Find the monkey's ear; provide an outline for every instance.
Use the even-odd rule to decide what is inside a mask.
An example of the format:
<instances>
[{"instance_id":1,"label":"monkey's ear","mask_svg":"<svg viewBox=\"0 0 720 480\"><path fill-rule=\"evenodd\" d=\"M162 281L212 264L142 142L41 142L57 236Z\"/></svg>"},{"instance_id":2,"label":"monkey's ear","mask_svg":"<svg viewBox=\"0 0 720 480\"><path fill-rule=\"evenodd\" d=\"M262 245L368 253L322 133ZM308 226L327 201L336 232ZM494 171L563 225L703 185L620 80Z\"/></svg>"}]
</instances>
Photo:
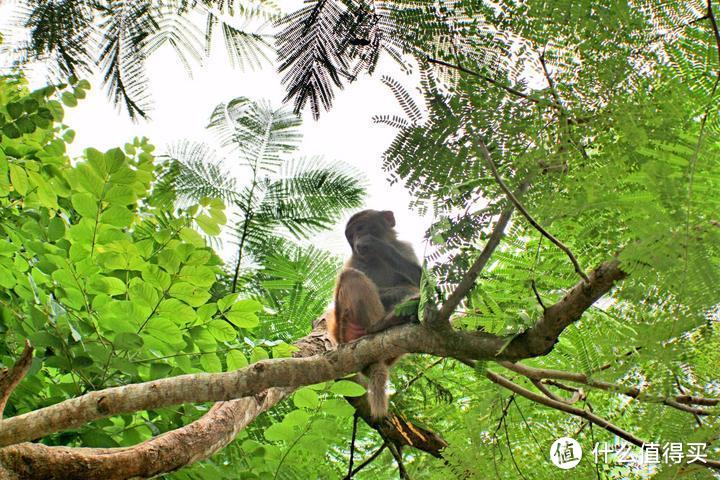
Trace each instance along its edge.
<instances>
[{"instance_id":1,"label":"monkey's ear","mask_svg":"<svg viewBox=\"0 0 720 480\"><path fill-rule=\"evenodd\" d=\"M382 211L381 213L384 219L386 220L390 227L395 227L396 223L393 212L391 211Z\"/></svg>"}]
</instances>

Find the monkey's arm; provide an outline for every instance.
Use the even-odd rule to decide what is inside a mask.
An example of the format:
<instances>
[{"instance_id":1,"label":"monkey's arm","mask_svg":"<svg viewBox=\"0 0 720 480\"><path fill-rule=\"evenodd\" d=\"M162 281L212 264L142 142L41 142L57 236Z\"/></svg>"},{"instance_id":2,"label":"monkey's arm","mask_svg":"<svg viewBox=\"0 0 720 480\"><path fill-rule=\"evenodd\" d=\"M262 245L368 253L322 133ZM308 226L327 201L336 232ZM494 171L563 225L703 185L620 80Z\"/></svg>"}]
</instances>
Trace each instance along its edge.
<instances>
[{"instance_id":1,"label":"monkey's arm","mask_svg":"<svg viewBox=\"0 0 720 480\"><path fill-rule=\"evenodd\" d=\"M384 307L388 310L408 299L412 297L417 297L419 292L417 287L408 285L404 285L402 286L398 286L382 288L379 289L379 296Z\"/></svg>"},{"instance_id":2,"label":"monkey's arm","mask_svg":"<svg viewBox=\"0 0 720 480\"><path fill-rule=\"evenodd\" d=\"M422 269L409 246L407 250L398 248L392 243L380 238L374 238L374 253L380 257L396 272L404 276L411 284L419 286L422 273ZM404 243L399 244L404 247Z\"/></svg>"},{"instance_id":3,"label":"monkey's arm","mask_svg":"<svg viewBox=\"0 0 720 480\"><path fill-rule=\"evenodd\" d=\"M376 333L395 326L418 321L416 316L403 316L397 315L393 312L388 313L385 317L366 329L367 334L371 334Z\"/></svg>"},{"instance_id":4,"label":"monkey's arm","mask_svg":"<svg viewBox=\"0 0 720 480\"><path fill-rule=\"evenodd\" d=\"M417 316L416 312L409 315L397 315L395 312L395 307L407 301L419 299L419 293L417 288L409 286L394 287L384 288L379 290L381 300L389 312L385 317L366 327L366 333L376 333L394 326L417 321Z\"/></svg>"}]
</instances>

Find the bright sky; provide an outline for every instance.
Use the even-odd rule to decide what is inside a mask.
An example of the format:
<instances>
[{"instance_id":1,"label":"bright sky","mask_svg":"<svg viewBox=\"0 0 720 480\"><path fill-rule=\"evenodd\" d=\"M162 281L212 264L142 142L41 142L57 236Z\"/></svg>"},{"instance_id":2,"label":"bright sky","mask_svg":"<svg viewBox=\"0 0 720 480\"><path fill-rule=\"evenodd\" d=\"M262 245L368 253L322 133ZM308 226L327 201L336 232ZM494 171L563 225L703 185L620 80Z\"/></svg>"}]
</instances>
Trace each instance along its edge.
<instances>
[{"instance_id":1,"label":"bright sky","mask_svg":"<svg viewBox=\"0 0 720 480\"><path fill-rule=\"evenodd\" d=\"M170 47L164 47L148 59L147 66L150 91L154 106L151 120L133 123L124 112L117 112L107 98L98 78L90 78L93 88L77 107L66 109L65 123L76 130L77 135L71 147L71 155L79 155L86 147L105 149L120 146L135 136L146 136L162 151L169 144L181 139L196 140L209 139L205 127L213 108L219 103L243 96L256 100L267 99L275 107L280 105L285 93L274 65L268 65L260 71L245 71L231 68L223 46L219 45L203 66L195 66L192 79L188 76ZM409 211L410 194L400 185L390 186L382 169L382 154L394 137L396 131L390 127L372 124L372 115L387 113L402 113L390 90L380 82L381 75L387 74L399 80L411 90L418 78L405 75L392 61L384 60L372 77L365 76L338 93L332 110L321 115L320 121L314 121L307 111L303 116L303 140L298 154L303 157L320 156L327 160L340 160L353 165L364 173L368 182L367 208L390 209L395 212L400 238L412 242L419 256L424 253L422 238L430 220ZM311 243L343 256L349 253L343 234L344 220L331 232L325 233ZM7 22L16 2L10 1L0 5L0 31L7 32ZM41 68L28 72L33 87L44 85L45 78ZM7 66L7 59L0 55L0 72ZM281 5L291 7L301 2L285 1ZM226 246L225 251L233 251L232 246Z\"/></svg>"}]
</instances>

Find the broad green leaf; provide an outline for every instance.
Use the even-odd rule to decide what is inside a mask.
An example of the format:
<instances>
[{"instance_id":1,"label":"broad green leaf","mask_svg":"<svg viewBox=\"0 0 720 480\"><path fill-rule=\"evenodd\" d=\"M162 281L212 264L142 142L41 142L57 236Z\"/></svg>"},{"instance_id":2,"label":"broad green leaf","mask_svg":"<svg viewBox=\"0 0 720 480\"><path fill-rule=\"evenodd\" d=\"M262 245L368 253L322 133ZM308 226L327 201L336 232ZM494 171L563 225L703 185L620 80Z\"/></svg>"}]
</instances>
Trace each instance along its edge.
<instances>
[{"instance_id":1,"label":"broad green leaf","mask_svg":"<svg viewBox=\"0 0 720 480\"><path fill-rule=\"evenodd\" d=\"M194 307L198 307L207 302L210 298L210 294L206 288L197 287L185 282L179 282L172 285L169 290L169 294L173 297L181 300Z\"/></svg>"},{"instance_id":2,"label":"broad green leaf","mask_svg":"<svg viewBox=\"0 0 720 480\"><path fill-rule=\"evenodd\" d=\"M357 383L351 381L345 380L339 380L330 387L330 391L334 393L348 397L356 397L364 395L366 393L366 389L362 386Z\"/></svg>"},{"instance_id":3,"label":"broad green leaf","mask_svg":"<svg viewBox=\"0 0 720 480\"><path fill-rule=\"evenodd\" d=\"M213 336L220 342L226 341L227 342L231 341L235 339L237 334L234 328L226 322L222 320L213 320L208 323L208 329Z\"/></svg>"},{"instance_id":4,"label":"broad green leaf","mask_svg":"<svg viewBox=\"0 0 720 480\"><path fill-rule=\"evenodd\" d=\"M230 350L226 355L226 359L227 367L228 371L232 371L237 370L243 368L248 365L248 361L241 351L234 350Z\"/></svg>"},{"instance_id":5,"label":"broad green leaf","mask_svg":"<svg viewBox=\"0 0 720 480\"><path fill-rule=\"evenodd\" d=\"M21 195L26 195L29 186L28 179L24 169L17 165L10 163L9 165L10 181L15 190Z\"/></svg>"},{"instance_id":6,"label":"broad green leaf","mask_svg":"<svg viewBox=\"0 0 720 480\"><path fill-rule=\"evenodd\" d=\"M219 357L214 353L208 353L200 356L200 362L202 367L205 372L211 373L222 372L222 367Z\"/></svg>"},{"instance_id":7,"label":"broad green leaf","mask_svg":"<svg viewBox=\"0 0 720 480\"><path fill-rule=\"evenodd\" d=\"M297 408L302 408L313 409L319 405L319 399L318 395L314 390L304 387L295 392L293 396L293 401Z\"/></svg>"},{"instance_id":8,"label":"broad green leaf","mask_svg":"<svg viewBox=\"0 0 720 480\"><path fill-rule=\"evenodd\" d=\"M289 425L282 423L274 423L265 429L263 433L265 438L269 441L284 441L288 442L294 439L296 435L292 427Z\"/></svg>"}]
</instances>

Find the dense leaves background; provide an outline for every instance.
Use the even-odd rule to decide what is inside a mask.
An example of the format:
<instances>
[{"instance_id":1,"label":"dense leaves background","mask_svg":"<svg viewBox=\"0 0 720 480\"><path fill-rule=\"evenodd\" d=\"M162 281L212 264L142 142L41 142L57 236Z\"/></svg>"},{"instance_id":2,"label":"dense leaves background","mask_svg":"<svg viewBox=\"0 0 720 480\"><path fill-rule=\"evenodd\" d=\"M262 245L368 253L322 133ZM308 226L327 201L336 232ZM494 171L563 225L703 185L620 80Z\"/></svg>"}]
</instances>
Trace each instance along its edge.
<instances>
[{"instance_id":1,"label":"dense leaves background","mask_svg":"<svg viewBox=\"0 0 720 480\"><path fill-rule=\"evenodd\" d=\"M476 145L486 143L503 179L514 192L529 187L519 198L539 223L568 245L586 270L616 255L630 277L564 333L552 353L524 364L580 373L619 386L614 392L582 386L581 406L650 442L707 442L709 457L719 458L717 407L704 417L670 408L658 400L683 393L718 398L720 273L720 43L714 2L421 2L364 2L327 0L311 2L278 22L278 68L297 112L308 106L315 118L331 107L338 88L375 69L383 55L420 72L420 96L395 78L384 78L404 115L387 115L383 106L374 120L399 130L383 161L389 177L411 189L421 211L432 210L437 219L427 235L433 246L427 261L431 300L441 301L476 256L506 199ZM303 334L328 303L338 262L326 253L294 243L336 222L342 212L359 206L362 192L353 173L332 165L295 159L297 118L288 112L241 97L218 106L209 123L226 151L213 155L208 146L180 143L159 164L147 139L105 152L90 149L72 162L64 152L74 133L62 123L63 105L74 106L90 84L75 80L29 93L20 74L1 78L0 220L1 362L10 365L27 337L39 348L30 376L19 386L5 412L8 417L106 386L193 372L231 370L265 357L289 355L289 342ZM442 461L409 450L404 457L411 478L556 478L558 470L548 462L548 447L558 436L574 436L584 445L586 457L572 474L578 478L675 478L683 467L663 464L651 472L614 463L592 463L591 446L615 437L593 425L523 399L485 380L484 370L502 370L491 361L472 369L456 362L416 356L403 361L393 376L393 405L405 415L442 433L449 444ZM338 478L346 473L352 410L339 395L357 395L351 383L302 388L290 402L270 411L216 457L171 475L175 478ZM32 55L59 54L58 67L65 76L92 64L88 31L102 30L98 60L112 93L137 115L143 76L137 59L152 52L152 34L175 38L155 20L161 4L120 2L31 2ZM454 322L455 327L510 335L525 330L578 279L567 257L518 215ZM50 444L98 446L130 445L198 418L206 406L184 406L109 419L42 440ZM210 246L230 212L237 241L235 260L226 265ZM394 478L392 456L384 451L358 478ZM356 457L368 458L381 444L373 430L359 425ZM183 18L192 9L240 8L223 2L182 2L173 14ZM235 181L220 158L237 159L251 171L249 184ZM249 51L233 51L249 59L261 40L247 36ZM684 478L712 478L706 469L683 471ZM645 393L636 400L616 390L638 387ZM534 388L526 378L505 372L520 384ZM182 52L192 51L186 42L176 42Z\"/></svg>"}]
</instances>

